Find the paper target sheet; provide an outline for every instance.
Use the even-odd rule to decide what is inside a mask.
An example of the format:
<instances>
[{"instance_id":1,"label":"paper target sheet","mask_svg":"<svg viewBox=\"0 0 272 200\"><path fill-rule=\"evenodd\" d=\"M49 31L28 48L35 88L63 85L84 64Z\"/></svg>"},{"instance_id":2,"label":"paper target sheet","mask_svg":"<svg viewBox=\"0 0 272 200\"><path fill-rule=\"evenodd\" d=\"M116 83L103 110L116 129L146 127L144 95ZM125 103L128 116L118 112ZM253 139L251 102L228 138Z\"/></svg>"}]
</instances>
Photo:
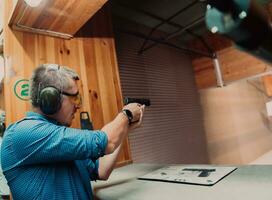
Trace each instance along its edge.
<instances>
[{"instance_id":1,"label":"paper target sheet","mask_svg":"<svg viewBox=\"0 0 272 200\"><path fill-rule=\"evenodd\" d=\"M238 168L234 167L212 166L206 165L177 165L173 166L169 166L159 169L140 177L138 177L138 179L149 180L162 181L180 183L194 184L203 185L213 185L225 177L236 169Z\"/></svg>"}]
</instances>

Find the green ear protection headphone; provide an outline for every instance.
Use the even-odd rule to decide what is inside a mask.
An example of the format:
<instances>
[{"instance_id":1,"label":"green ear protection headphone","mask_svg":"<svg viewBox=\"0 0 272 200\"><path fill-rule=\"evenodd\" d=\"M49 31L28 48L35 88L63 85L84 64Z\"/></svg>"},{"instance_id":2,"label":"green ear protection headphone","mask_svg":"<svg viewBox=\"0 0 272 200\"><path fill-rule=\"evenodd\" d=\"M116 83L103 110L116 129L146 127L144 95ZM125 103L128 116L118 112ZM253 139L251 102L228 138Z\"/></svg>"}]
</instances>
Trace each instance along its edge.
<instances>
[{"instance_id":1,"label":"green ear protection headphone","mask_svg":"<svg viewBox=\"0 0 272 200\"><path fill-rule=\"evenodd\" d=\"M60 107L61 107L62 99L61 91L57 88L53 86L47 86L40 90L40 85L39 83L38 93L37 102L41 110L44 114L50 115L54 114L59 111ZM53 64L49 66L53 68L51 69L55 71L58 73L58 72L60 69L60 65L56 64Z\"/></svg>"},{"instance_id":2,"label":"green ear protection headphone","mask_svg":"<svg viewBox=\"0 0 272 200\"><path fill-rule=\"evenodd\" d=\"M38 94L37 102L41 110L44 114L51 115L56 113L57 112L58 112L61 107L62 99L62 95L60 90L53 86L48 86L39 91Z\"/></svg>"}]
</instances>

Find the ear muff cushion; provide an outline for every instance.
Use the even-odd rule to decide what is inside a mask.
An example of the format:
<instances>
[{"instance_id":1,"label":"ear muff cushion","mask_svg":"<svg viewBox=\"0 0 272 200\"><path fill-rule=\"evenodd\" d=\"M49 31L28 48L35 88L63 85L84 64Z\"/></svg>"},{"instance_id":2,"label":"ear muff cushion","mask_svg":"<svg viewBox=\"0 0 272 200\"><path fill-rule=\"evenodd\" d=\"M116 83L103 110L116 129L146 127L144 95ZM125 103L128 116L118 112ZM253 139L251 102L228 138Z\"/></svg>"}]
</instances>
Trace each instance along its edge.
<instances>
[{"instance_id":1,"label":"ear muff cushion","mask_svg":"<svg viewBox=\"0 0 272 200\"><path fill-rule=\"evenodd\" d=\"M45 114L51 115L52 114L57 113L61 106L61 95L60 91L56 88L52 87L47 87L43 89L42 89L39 95L39 104L41 111Z\"/></svg>"}]
</instances>

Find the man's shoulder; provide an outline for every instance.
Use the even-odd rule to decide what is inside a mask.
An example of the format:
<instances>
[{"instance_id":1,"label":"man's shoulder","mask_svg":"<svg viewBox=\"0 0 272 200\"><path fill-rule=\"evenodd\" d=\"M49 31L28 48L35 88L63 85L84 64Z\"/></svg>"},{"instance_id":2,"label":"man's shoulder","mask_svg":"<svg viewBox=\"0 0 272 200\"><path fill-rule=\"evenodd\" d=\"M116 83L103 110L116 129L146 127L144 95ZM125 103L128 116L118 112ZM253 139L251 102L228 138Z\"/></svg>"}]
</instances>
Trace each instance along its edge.
<instances>
[{"instance_id":1,"label":"man's shoulder","mask_svg":"<svg viewBox=\"0 0 272 200\"><path fill-rule=\"evenodd\" d=\"M40 123L43 121L39 120L38 120L32 117L25 117L15 122L10 124L7 128L7 130L11 128L13 128L17 126L26 125Z\"/></svg>"},{"instance_id":2,"label":"man's shoulder","mask_svg":"<svg viewBox=\"0 0 272 200\"><path fill-rule=\"evenodd\" d=\"M5 135L9 133L10 132L22 132L20 133L29 132L31 130L35 129L35 127L40 126L43 124L46 125L51 123L41 120L31 117L26 117L14 123L10 124L7 128L5 132Z\"/></svg>"}]
</instances>

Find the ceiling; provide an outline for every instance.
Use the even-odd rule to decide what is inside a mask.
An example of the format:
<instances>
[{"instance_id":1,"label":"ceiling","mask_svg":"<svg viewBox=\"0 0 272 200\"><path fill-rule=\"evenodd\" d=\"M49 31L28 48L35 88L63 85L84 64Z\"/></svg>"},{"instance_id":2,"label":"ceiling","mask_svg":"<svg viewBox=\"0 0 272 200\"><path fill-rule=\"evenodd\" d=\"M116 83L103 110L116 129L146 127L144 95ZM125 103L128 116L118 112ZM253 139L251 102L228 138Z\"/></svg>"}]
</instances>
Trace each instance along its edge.
<instances>
[{"instance_id":1,"label":"ceiling","mask_svg":"<svg viewBox=\"0 0 272 200\"><path fill-rule=\"evenodd\" d=\"M170 38L174 38L178 41L178 45L184 45L188 42L198 37L196 36L205 36L208 32L205 23L205 15L207 4L207 0L140 0L111 0L113 16L117 16L124 19L158 30L164 32L166 37L167 36ZM271 0L256 0L260 4L267 4ZM152 37L152 35L147 34L146 37Z\"/></svg>"},{"instance_id":2,"label":"ceiling","mask_svg":"<svg viewBox=\"0 0 272 200\"><path fill-rule=\"evenodd\" d=\"M194 33L203 34L207 31L204 21L204 16L206 7L206 3L196 0L136 0L112 0L112 10L114 15L118 16L137 23L144 25L148 27L153 28L157 26L157 29L166 33L172 33L183 28L187 26L191 26L190 30L194 32ZM184 40L186 41L195 38L191 35L184 31L181 37L178 38L182 41Z\"/></svg>"}]
</instances>

